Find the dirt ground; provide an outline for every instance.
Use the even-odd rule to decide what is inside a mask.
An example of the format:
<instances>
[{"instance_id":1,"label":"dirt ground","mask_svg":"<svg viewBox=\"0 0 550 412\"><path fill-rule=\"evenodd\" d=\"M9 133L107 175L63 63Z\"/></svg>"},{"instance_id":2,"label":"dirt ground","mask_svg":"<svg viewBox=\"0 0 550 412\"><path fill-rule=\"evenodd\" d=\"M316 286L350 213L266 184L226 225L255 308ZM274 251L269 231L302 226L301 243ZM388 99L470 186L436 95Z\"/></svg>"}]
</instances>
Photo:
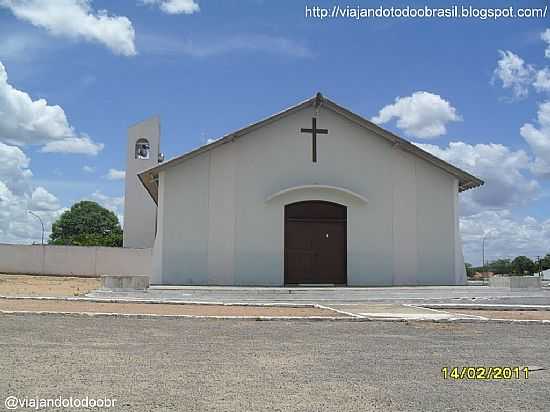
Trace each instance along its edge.
<instances>
[{"instance_id":1,"label":"dirt ground","mask_svg":"<svg viewBox=\"0 0 550 412\"><path fill-rule=\"evenodd\" d=\"M26 398L84 397L117 399L115 408L95 408L96 412L265 411L295 412L326 411L366 412L371 411L501 411L550 411L550 353L548 346L550 327L546 325L504 324L448 324L425 322L264 322L180 319L135 319L29 315L23 316L0 315L0 402L12 395L20 400ZM516 366L532 368L527 379L507 379L487 381L443 379L441 368L464 366Z\"/></svg>"},{"instance_id":2,"label":"dirt ground","mask_svg":"<svg viewBox=\"0 0 550 412\"><path fill-rule=\"evenodd\" d=\"M445 309L445 312L462 314L469 315L481 316L486 318L495 319L508 319L531 320L550 320L550 311L535 311L531 310L527 311L507 311L485 310L457 310Z\"/></svg>"},{"instance_id":3,"label":"dirt ground","mask_svg":"<svg viewBox=\"0 0 550 412\"><path fill-rule=\"evenodd\" d=\"M0 295L5 296L53 296L57 297L64 296L77 296L85 294L100 287L100 282L99 278L58 277L52 276L13 275L0 274Z\"/></svg>"},{"instance_id":4,"label":"dirt ground","mask_svg":"<svg viewBox=\"0 0 550 412\"><path fill-rule=\"evenodd\" d=\"M297 316L336 317L346 317L345 315L326 309L321 309L310 307L299 308L285 307L241 306L201 305L179 304L175 305L161 304L127 303L104 303L80 301L68 301L0 299L0 311L31 311L64 312L109 313L136 314L177 315L227 316L256 316L293 317Z\"/></svg>"}]
</instances>

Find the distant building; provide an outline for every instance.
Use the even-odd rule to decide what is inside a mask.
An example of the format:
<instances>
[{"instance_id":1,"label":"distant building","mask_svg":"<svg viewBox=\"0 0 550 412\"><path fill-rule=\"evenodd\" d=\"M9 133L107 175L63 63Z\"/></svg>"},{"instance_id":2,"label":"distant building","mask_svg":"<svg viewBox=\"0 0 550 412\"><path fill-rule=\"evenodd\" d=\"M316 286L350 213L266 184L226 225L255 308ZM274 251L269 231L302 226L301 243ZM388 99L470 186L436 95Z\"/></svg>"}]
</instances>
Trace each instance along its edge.
<instances>
[{"instance_id":1,"label":"distant building","mask_svg":"<svg viewBox=\"0 0 550 412\"><path fill-rule=\"evenodd\" d=\"M496 275L492 272L476 272L470 277L474 280L480 280L487 279Z\"/></svg>"}]
</instances>

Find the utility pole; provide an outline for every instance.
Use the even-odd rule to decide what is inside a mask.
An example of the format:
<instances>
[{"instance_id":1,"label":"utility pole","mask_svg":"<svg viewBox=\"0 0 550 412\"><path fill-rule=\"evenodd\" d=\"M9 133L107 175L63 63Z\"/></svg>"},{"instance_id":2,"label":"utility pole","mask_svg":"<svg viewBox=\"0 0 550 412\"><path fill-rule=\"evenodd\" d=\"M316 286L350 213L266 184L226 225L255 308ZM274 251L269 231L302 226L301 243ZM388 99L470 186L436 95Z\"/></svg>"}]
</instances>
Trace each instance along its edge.
<instances>
[{"instance_id":1,"label":"utility pole","mask_svg":"<svg viewBox=\"0 0 550 412\"><path fill-rule=\"evenodd\" d=\"M486 272L487 272L485 258L485 241L489 233L487 233L483 236L482 241L482 263L483 271Z\"/></svg>"},{"instance_id":2,"label":"utility pole","mask_svg":"<svg viewBox=\"0 0 550 412\"><path fill-rule=\"evenodd\" d=\"M485 264L486 264L485 259L485 241L488 236L493 232L493 230L489 230L483 235L482 242L482 264L484 272L488 272L487 271Z\"/></svg>"},{"instance_id":3,"label":"utility pole","mask_svg":"<svg viewBox=\"0 0 550 412\"><path fill-rule=\"evenodd\" d=\"M44 244L44 235L45 229L44 224L40 216L29 210L28 209L28 213L37 218L40 222L42 227L42 232L41 241L42 247Z\"/></svg>"},{"instance_id":4,"label":"utility pole","mask_svg":"<svg viewBox=\"0 0 550 412\"><path fill-rule=\"evenodd\" d=\"M539 268L538 273L539 277L543 276L542 275L542 263L541 256L536 256L537 261L538 265L538 270Z\"/></svg>"}]
</instances>

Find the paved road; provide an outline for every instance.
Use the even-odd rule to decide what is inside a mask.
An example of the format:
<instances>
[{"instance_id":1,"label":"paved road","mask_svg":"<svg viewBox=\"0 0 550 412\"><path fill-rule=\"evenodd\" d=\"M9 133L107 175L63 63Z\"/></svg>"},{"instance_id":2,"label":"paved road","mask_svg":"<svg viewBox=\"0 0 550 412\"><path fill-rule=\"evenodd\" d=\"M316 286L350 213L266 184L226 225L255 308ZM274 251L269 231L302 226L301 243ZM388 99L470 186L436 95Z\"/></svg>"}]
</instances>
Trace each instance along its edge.
<instances>
[{"instance_id":1,"label":"paved road","mask_svg":"<svg viewBox=\"0 0 550 412\"><path fill-rule=\"evenodd\" d=\"M402 323L366 322L269 322L194 320L149 320L28 315L0 315L0 403L7 396L70 397L112 397L118 399L115 410L132 411L233 410L260 411L268 410L299 411L341 410L428 411L519 410L550 411L550 370L533 372L528 380L482 382L442 380L439 369L444 366L477 365L526 365L550 368L550 327L543 325Z\"/></svg>"},{"instance_id":2,"label":"paved road","mask_svg":"<svg viewBox=\"0 0 550 412\"><path fill-rule=\"evenodd\" d=\"M95 291L87 296L103 298L127 298L169 300L181 300L207 302L234 302L267 303L277 302L335 304L358 303L409 303L413 304L432 303L477 303L550 305L550 287L539 290L513 290L502 288L493 288L485 286L446 286L424 287L334 288L280 288L214 287L152 287L146 292L121 292Z\"/></svg>"}]
</instances>

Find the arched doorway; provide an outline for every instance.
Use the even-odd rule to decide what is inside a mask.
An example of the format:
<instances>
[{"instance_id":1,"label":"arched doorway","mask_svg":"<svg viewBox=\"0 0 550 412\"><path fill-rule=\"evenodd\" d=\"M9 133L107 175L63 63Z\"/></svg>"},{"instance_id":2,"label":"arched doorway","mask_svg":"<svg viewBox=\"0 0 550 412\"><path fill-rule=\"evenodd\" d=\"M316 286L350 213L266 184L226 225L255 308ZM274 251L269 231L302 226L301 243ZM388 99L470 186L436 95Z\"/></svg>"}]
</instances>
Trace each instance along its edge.
<instances>
[{"instance_id":1,"label":"arched doorway","mask_svg":"<svg viewBox=\"0 0 550 412\"><path fill-rule=\"evenodd\" d=\"M285 284L347 284L347 208L342 205L325 201L304 201L285 205L284 252Z\"/></svg>"}]
</instances>

